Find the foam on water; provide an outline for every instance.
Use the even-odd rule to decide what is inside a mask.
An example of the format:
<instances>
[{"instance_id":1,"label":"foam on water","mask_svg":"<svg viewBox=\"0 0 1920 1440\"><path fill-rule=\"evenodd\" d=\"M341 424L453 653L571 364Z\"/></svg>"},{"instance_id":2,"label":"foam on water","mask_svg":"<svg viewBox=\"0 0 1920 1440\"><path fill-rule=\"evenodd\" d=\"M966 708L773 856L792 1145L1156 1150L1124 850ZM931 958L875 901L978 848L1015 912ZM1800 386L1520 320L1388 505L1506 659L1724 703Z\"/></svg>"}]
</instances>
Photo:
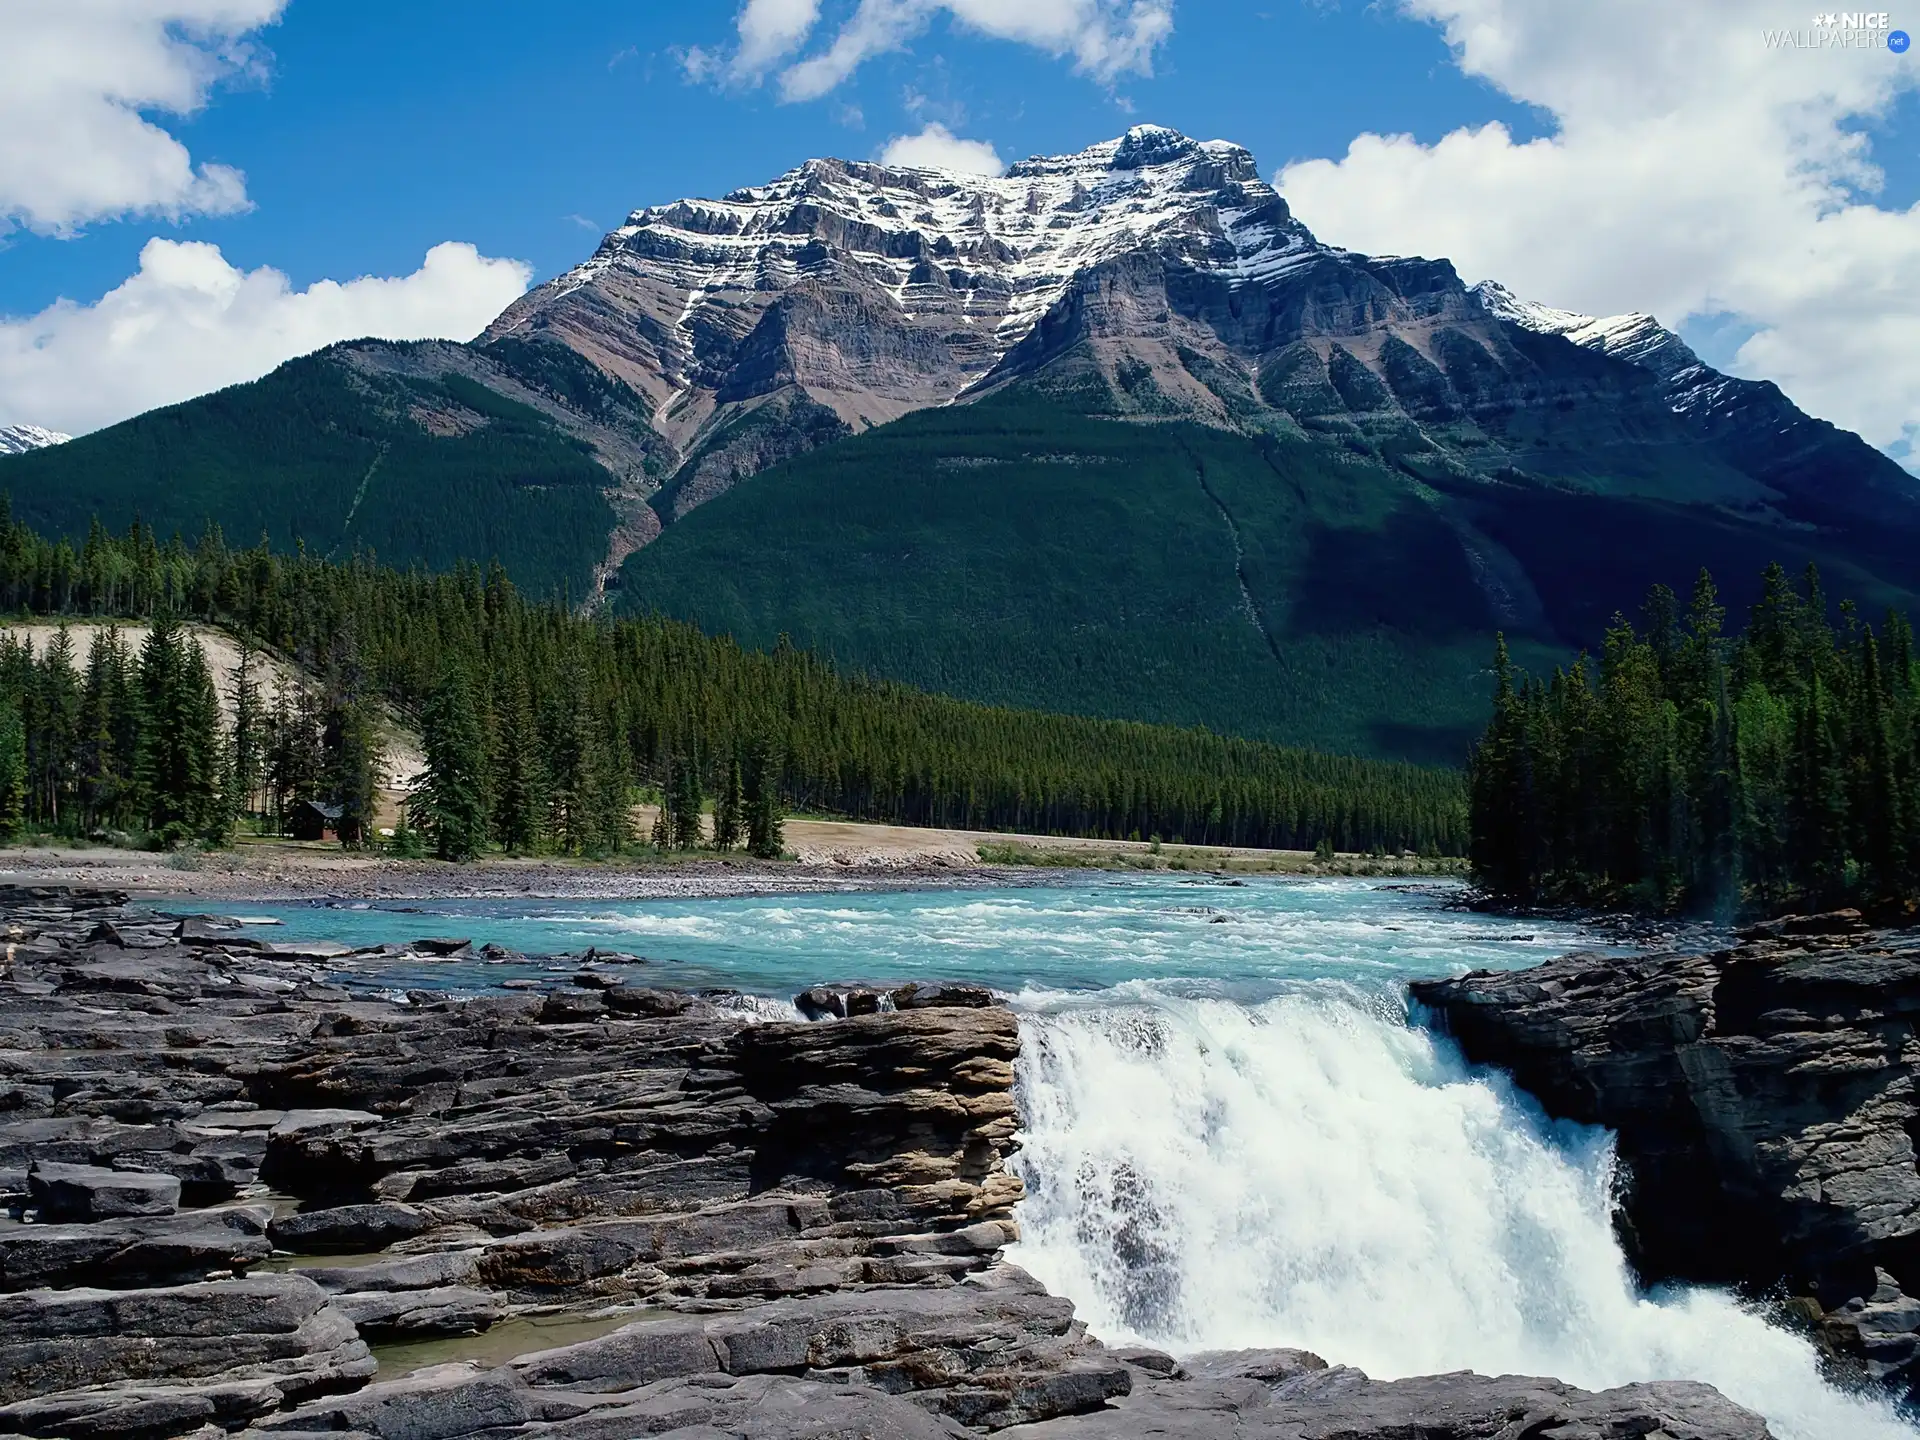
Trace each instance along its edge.
<instances>
[{"instance_id":1,"label":"foam on water","mask_svg":"<svg viewBox=\"0 0 1920 1440\"><path fill-rule=\"evenodd\" d=\"M1385 1379L1463 1369L1556 1376L1590 1389L1652 1379L1702 1379L1766 1416L1783 1440L1868 1440L1916 1435L1883 1400L1846 1394L1822 1381L1811 1345L1723 1293L1691 1288L1648 1296L1637 1291L1612 1231L1613 1149L1606 1132L1550 1124L1496 1077L1468 1071L1449 1043L1413 1026L1391 995L1346 984L1308 985L1252 1006L1170 993L1148 983L1097 997L1032 991L1020 997L1025 1042L1018 1072L1027 1133L1017 1165L1028 1187L1016 1259L1056 1292L1071 1296L1096 1335L1185 1351L1283 1345L1307 1348Z\"/></svg>"},{"instance_id":2,"label":"foam on water","mask_svg":"<svg viewBox=\"0 0 1920 1440\"><path fill-rule=\"evenodd\" d=\"M1527 964L1595 939L1572 926L1529 921L1522 925L1443 907L1446 886L1415 890L1358 880L1218 882L1162 876L1091 879L1070 885L667 901L409 901L343 908L308 904L262 908L285 922L287 938L332 938L361 944L457 934L534 955L598 948L644 953L656 984L729 986L782 997L821 980L965 978L1012 991L1033 983L1081 990L1152 977L1268 994L1276 983L1327 976L1398 978ZM430 963L366 972L396 985L484 989L531 972L482 963Z\"/></svg>"}]
</instances>

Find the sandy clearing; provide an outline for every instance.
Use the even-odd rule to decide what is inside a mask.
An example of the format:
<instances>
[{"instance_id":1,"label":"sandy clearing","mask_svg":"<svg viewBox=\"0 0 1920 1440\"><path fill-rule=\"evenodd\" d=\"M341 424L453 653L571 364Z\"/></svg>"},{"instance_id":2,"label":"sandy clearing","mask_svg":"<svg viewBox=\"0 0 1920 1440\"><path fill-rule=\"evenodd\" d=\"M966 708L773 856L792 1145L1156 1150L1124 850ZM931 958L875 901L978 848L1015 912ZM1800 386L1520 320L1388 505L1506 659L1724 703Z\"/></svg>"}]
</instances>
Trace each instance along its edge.
<instances>
[{"instance_id":1,"label":"sandy clearing","mask_svg":"<svg viewBox=\"0 0 1920 1440\"><path fill-rule=\"evenodd\" d=\"M389 708L382 706L382 740L387 770L386 782L395 797L415 783L426 766L418 738ZM195 623L184 627L198 640L214 678L224 716L230 723L233 716L233 687L240 668L240 646L229 634ZM151 630L146 623L73 620L65 626L74 643L76 667L85 670L96 638L110 628L118 628L127 645L136 655ZM287 660L268 652L255 652L249 672L269 708L298 684L299 670ZM27 641L41 655L62 626L54 622L11 622L0 627L1 632Z\"/></svg>"}]
</instances>

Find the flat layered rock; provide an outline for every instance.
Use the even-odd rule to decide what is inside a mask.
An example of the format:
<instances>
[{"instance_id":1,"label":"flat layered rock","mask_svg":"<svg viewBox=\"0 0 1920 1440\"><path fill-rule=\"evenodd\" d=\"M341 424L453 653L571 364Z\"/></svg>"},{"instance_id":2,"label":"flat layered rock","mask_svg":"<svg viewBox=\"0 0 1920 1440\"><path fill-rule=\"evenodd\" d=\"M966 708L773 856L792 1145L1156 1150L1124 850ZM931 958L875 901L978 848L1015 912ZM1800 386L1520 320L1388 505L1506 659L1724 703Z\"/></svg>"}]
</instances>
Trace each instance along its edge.
<instances>
[{"instance_id":1,"label":"flat layered rock","mask_svg":"<svg viewBox=\"0 0 1920 1440\"><path fill-rule=\"evenodd\" d=\"M645 1434L927 1440L1002 1432L1373 1437L1527 1436L1741 1440L1765 1434L1703 1387L1643 1387L1591 1397L1552 1382L1447 1377L1383 1386L1294 1350L1188 1357L1108 1348L1002 1253L1014 1241L1017 1018L980 986L817 986L818 1022L753 1023L704 996L621 983L607 954L572 960L581 982L528 995L359 997L327 982L330 946L271 947L212 916L174 922L112 895L0 890L14 964L0 984L7 1108L0 1110L0 1189L64 1222L0 1225L0 1433L113 1440L321 1435L401 1440L628 1440ZM579 1317L605 1305L636 1317L598 1337L492 1364L379 1375L367 1343L474 1334L533 1310ZM1863 1300L1860 1327L1892 1322L1898 1290ZM271 1250L338 1260L259 1274ZM113 1215L114 1206L178 1207L175 1213Z\"/></svg>"},{"instance_id":2,"label":"flat layered rock","mask_svg":"<svg viewBox=\"0 0 1920 1440\"><path fill-rule=\"evenodd\" d=\"M1760 1417L1728 1401L1710 1386L1685 1382L1632 1385L1598 1393L1584 1392L1555 1380L1463 1373L1390 1382L1373 1381L1355 1369L1321 1369L1271 1385L1256 1379L1151 1380L1114 1404L1091 1413L1004 1430L1002 1440L1133 1440L1146 1435L1195 1440L1465 1440L1655 1440L1771 1440L1772 1433Z\"/></svg>"},{"instance_id":3,"label":"flat layered rock","mask_svg":"<svg viewBox=\"0 0 1920 1440\"><path fill-rule=\"evenodd\" d=\"M305 1276L281 1275L156 1289L31 1291L0 1296L0 1405L129 1382L154 1390L182 1381L274 1381L285 1398L362 1382L374 1372L375 1364L351 1321Z\"/></svg>"},{"instance_id":4,"label":"flat layered rock","mask_svg":"<svg viewBox=\"0 0 1920 1440\"><path fill-rule=\"evenodd\" d=\"M43 1221L92 1221L143 1216L171 1215L178 1208L182 1181L174 1174L111 1169L94 1166L37 1162L27 1174L28 1195Z\"/></svg>"}]
</instances>

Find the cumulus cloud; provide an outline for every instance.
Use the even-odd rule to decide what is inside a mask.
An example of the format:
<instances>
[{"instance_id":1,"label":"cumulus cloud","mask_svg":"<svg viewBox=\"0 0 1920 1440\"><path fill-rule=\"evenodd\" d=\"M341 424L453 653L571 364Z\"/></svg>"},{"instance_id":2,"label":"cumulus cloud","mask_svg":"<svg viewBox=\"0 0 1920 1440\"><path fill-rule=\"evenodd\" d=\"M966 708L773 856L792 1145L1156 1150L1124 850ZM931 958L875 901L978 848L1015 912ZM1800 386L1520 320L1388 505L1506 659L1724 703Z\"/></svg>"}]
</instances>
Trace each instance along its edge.
<instances>
[{"instance_id":1,"label":"cumulus cloud","mask_svg":"<svg viewBox=\"0 0 1920 1440\"><path fill-rule=\"evenodd\" d=\"M250 32L277 20L287 0L6 0L0 48L0 232L14 225L57 235L91 220L134 214L167 216L228 213L247 208L244 177L228 165L195 163L186 146L148 115L188 115L199 109L219 80L258 68L259 56L246 40Z\"/></svg>"},{"instance_id":2,"label":"cumulus cloud","mask_svg":"<svg viewBox=\"0 0 1920 1440\"><path fill-rule=\"evenodd\" d=\"M1530 299L1600 314L1646 309L1676 327L1691 317L1722 317L1754 332L1736 352L1733 370L1775 380L1804 407L1903 455L1920 435L1920 210L1875 203L1881 180L1861 125L1885 114L1919 74L1911 59L1880 48L1804 48L1768 43L1768 31L1808 31L1806 12L1785 0L1701 0L1679 7L1662 0L1617 0L1606 6L1571 6L1551 0L1401 0L1403 12L1442 27L1461 69L1552 115L1552 134L1522 143L1499 123L1457 130L1428 145L1404 135L1361 134L1340 159L1289 164L1276 179L1302 219L1331 241L1371 251L1448 255L1469 279L1496 278Z\"/></svg>"},{"instance_id":3,"label":"cumulus cloud","mask_svg":"<svg viewBox=\"0 0 1920 1440\"><path fill-rule=\"evenodd\" d=\"M819 0L747 0L735 21L740 42L731 63L732 74L741 79L756 79L799 47L812 31L819 17Z\"/></svg>"},{"instance_id":4,"label":"cumulus cloud","mask_svg":"<svg viewBox=\"0 0 1920 1440\"><path fill-rule=\"evenodd\" d=\"M737 16L738 43L731 58L721 65L710 51L687 51L687 72L695 80L722 74L736 83L756 84L775 73L781 98L790 101L812 100L831 92L871 57L905 47L943 14L970 32L1033 46L1058 58L1071 59L1076 69L1106 84L1125 74L1149 74L1156 49L1173 33L1173 0L861 0L854 12L817 53L794 60L819 25L819 0L748 0Z\"/></svg>"},{"instance_id":5,"label":"cumulus cloud","mask_svg":"<svg viewBox=\"0 0 1920 1440\"><path fill-rule=\"evenodd\" d=\"M936 122L929 124L918 134L896 136L888 142L880 156L881 162L890 165L939 169L994 176L1003 174L1006 167L991 143L957 137L945 126Z\"/></svg>"},{"instance_id":6,"label":"cumulus cloud","mask_svg":"<svg viewBox=\"0 0 1920 1440\"><path fill-rule=\"evenodd\" d=\"M370 336L392 339L471 338L526 288L531 269L519 261L486 258L469 244L443 243L429 250L420 269L403 276L319 282L297 291L284 273L265 267L246 272L231 265L216 245L155 238L142 249L139 272L92 305L60 301L28 319L0 319L0 423L27 422L80 434L151 408L259 377L287 359L337 341Z\"/></svg>"}]
</instances>

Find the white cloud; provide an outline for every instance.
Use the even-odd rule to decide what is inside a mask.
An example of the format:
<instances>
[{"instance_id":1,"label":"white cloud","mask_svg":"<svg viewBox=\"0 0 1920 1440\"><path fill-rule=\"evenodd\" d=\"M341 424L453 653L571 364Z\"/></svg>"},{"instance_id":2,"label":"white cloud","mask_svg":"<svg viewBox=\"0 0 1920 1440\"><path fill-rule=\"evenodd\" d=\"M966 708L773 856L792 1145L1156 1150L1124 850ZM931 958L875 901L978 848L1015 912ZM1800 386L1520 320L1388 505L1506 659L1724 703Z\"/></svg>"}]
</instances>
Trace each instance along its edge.
<instances>
[{"instance_id":1,"label":"white cloud","mask_svg":"<svg viewBox=\"0 0 1920 1440\"><path fill-rule=\"evenodd\" d=\"M992 176L1002 175L1006 167L991 143L957 137L943 124L930 123L918 134L897 136L890 140L880 155L882 164L950 170Z\"/></svg>"},{"instance_id":2,"label":"white cloud","mask_svg":"<svg viewBox=\"0 0 1920 1440\"><path fill-rule=\"evenodd\" d=\"M819 18L819 0L747 0L735 21L740 43L731 63L731 72L737 79L756 80L775 64L784 59L801 45L812 31Z\"/></svg>"},{"instance_id":3,"label":"white cloud","mask_svg":"<svg viewBox=\"0 0 1920 1440\"><path fill-rule=\"evenodd\" d=\"M482 257L471 244L443 243L430 249L420 269L406 276L319 282L297 291L282 272L266 267L244 272L229 264L216 245L154 238L142 249L139 272L91 306L62 300L28 319L0 319L0 423L27 422L80 433L224 386L258 378L285 360L340 340L372 336L392 339L471 338L527 287L531 270L522 262Z\"/></svg>"},{"instance_id":4,"label":"white cloud","mask_svg":"<svg viewBox=\"0 0 1920 1440\"><path fill-rule=\"evenodd\" d=\"M245 38L252 31L277 20L287 0L6 0L0 15L0 233L13 224L48 233L68 233L86 221L130 214L167 216L228 213L247 208L244 177L229 165L196 163L184 145L147 114L188 115L200 108L218 80L258 68L258 57Z\"/></svg>"},{"instance_id":5,"label":"white cloud","mask_svg":"<svg viewBox=\"0 0 1920 1440\"><path fill-rule=\"evenodd\" d=\"M960 27L985 36L1027 44L1058 58L1070 58L1077 70L1107 84L1124 74L1149 74L1156 49L1173 33L1173 0L862 0L824 49L796 62L791 61L819 24L819 0L748 0L737 16L739 43L724 72L735 83L757 83L777 70L780 96L789 102L816 99L832 91L869 58L904 47L944 14ZM692 80L711 78L719 69L709 51L688 51L687 73Z\"/></svg>"},{"instance_id":6,"label":"white cloud","mask_svg":"<svg viewBox=\"0 0 1920 1440\"><path fill-rule=\"evenodd\" d=\"M1807 13L1793 0L1614 1L1601 7L1550 0L1401 0L1404 12L1442 26L1462 69L1553 115L1552 136L1521 143L1501 124L1458 130L1429 145L1407 136L1360 135L1341 159L1290 164L1276 179L1303 220L1329 240L1364 250L1450 256L1469 279L1496 278L1530 299L1600 314L1647 309L1672 326L1691 316L1728 315L1754 329L1733 363L1740 373L1774 379L1804 407L1897 452L1920 437L1920 209L1882 207L1871 200L1881 180L1858 124L1883 115L1918 76L1912 58L1877 50L1809 50L1767 46L1767 29L1807 31Z\"/></svg>"}]
</instances>

